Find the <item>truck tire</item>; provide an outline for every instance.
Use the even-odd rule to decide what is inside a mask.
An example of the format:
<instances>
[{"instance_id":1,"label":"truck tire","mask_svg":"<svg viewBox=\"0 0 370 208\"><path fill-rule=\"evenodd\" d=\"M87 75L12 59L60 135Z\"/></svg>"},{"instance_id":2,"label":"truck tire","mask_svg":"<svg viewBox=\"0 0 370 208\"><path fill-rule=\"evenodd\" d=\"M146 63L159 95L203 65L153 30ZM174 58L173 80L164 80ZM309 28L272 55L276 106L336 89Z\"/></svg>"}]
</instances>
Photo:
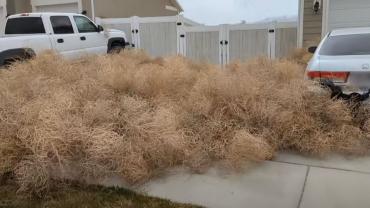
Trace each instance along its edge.
<instances>
[{"instance_id":1,"label":"truck tire","mask_svg":"<svg viewBox=\"0 0 370 208\"><path fill-rule=\"evenodd\" d=\"M0 66L4 66L7 67L14 63L18 61L23 61L31 59L36 55L34 51L31 49L12 49L10 50L4 51L0 53Z\"/></svg>"},{"instance_id":2,"label":"truck tire","mask_svg":"<svg viewBox=\"0 0 370 208\"><path fill-rule=\"evenodd\" d=\"M123 50L124 52L125 47L120 45L115 45L117 46L112 46L109 52L111 54L118 54L122 52Z\"/></svg>"},{"instance_id":3,"label":"truck tire","mask_svg":"<svg viewBox=\"0 0 370 208\"><path fill-rule=\"evenodd\" d=\"M108 45L108 53L111 54L117 54L123 51L125 48L126 43L124 39L122 38L112 38L114 39L110 39Z\"/></svg>"}]
</instances>

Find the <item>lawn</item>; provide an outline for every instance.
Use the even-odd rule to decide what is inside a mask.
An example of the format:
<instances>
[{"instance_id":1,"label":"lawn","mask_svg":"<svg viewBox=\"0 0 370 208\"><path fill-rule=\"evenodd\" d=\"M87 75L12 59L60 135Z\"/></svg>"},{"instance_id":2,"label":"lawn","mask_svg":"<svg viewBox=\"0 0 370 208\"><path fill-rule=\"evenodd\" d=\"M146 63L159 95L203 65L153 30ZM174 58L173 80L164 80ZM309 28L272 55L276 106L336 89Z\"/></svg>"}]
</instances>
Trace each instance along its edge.
<instances>
[{"instance_id":1,"label":"lawn","mask_svg":"<svg viewBox=\"0 0 370 208\"><path fill-rule=\"evenodd\" d=\"M125 189L111 188L106 188L98 186L94 186L74 185L51 191L45 198L41 199L30 198L25 195L20 195L16 193L18 186L11 184L8 184L0 186L0 208L50 208L48 207L57 208L102 208L100 207L109 208L196 208L197 206L173 203L169 201L137 194L131 191Z\"/></svg>"}]
</instances>

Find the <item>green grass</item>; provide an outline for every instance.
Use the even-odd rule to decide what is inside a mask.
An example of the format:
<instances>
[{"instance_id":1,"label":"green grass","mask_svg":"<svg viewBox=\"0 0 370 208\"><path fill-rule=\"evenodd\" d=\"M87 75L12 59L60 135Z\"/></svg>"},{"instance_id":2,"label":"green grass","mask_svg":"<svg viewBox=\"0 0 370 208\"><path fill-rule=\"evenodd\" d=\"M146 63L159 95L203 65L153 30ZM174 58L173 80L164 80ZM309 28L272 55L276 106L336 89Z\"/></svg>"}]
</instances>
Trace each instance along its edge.
<instances>
[{"instance_id":1,"label":"green grass","mask_svg":"<svg viewBox=\"0 0 370 208\"><path fill-rule=\"evenodd\" d=\"M62 188L52 191L44 199L32 199L23 195L16 194L17 187L15 185L3 184L0 188L0 208L197 208L197 206L174 203L166 200L140 195L126 189L110 188L106 188L98 186L91 186L75 185Z\"/></svg>"}]
</instances>

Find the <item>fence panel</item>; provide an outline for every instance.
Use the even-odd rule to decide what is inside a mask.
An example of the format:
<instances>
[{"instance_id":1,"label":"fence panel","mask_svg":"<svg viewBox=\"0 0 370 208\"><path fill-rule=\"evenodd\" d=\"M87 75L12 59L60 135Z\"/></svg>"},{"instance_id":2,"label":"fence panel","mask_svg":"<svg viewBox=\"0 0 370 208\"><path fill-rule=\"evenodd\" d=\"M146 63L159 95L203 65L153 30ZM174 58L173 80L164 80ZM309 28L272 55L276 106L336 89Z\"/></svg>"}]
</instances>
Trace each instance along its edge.
<instances>
[{"instance_id":1,"label":"fence panel","mask_svg":"<svg viewBox=\"0 0 370 208\"><path fill-rule=\"evenodd\" d=\"M252 58L259 56L269 56L268 47L268 29L231 29L229 35L229 61L240 60L244 60Z\"/></svg>"},{"instance_id":2,"label":"fence panel","mask_svg":"<svg viewBox=\"0 0 370 208\"><path fill-rule=\"evenodd\" d=\"M182 28L182 32L181 34L183 38L183 49L182 54L187 57L195 61L204 62L208 62L216 64L222 64L222 49L220 45L220 41L222 40L221 27L215 26L217 27L207 26L202 26L198 27L186 27Z\"/></svg>"},{"instance_id":3,"label":"fence panel","mask_svg":"<svg viewBox=\"0 0 370 208\"><path fill-rule=\"evenodd\" d=\"M190 32L185 35L187 35L186 46L186 56L194 60L199 61L203 61L207 62L216 63L218 64L220 62L219 55L220 51L219 44L219 33L217 32Z\"/></svg>"},{"instance_id":4,"label":"fence panel","mask_svg":"<svg viewBox=\"0 0 370 208\"><path fill-rule=\"evenodd\" d=\"M177 55L177 22L160 22L158 23L140 23L139 26L140 48L147 52L149 54L153 56L160 56Z\"/></svg>"},{"instance_id":5,"label":"fence panel","mask_svg":"<svg viewBox=\"0 0 370 208\"><path fill-rule=\"evenodd\" d=\"M280 27L278 23L277 27L276 32L276 56L277 58L281 58L289 56L297 47L297 24L293 24L289 23L291 24L280 25Z\"/></svg>"}]
</instances>

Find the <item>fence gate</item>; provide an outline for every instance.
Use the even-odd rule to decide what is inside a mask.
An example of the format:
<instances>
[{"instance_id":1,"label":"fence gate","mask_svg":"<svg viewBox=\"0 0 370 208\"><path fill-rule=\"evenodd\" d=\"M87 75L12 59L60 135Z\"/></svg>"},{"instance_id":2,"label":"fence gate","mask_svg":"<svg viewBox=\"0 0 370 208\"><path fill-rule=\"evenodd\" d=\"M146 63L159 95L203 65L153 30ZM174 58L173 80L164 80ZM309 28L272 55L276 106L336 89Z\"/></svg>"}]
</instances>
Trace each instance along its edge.
<instances>
[{"instance_id":1,"label":"fence gate","mask_svg":"<svg viewBox=\"0 0 370 208\"><path fill-rule=\"evenodd\" d=\"M277 58L280 58L285 57L291 54L293 50L297 48L297 32L298 32L296 23L277 23L275 32L276 36L275 41L275 53Z\"/></svg>"},{"instance_id":2,"label":"fence gate","mask_svg":"<svg viewBox=\"0 0 370 208\"><path fill-rule=\"evenodd\" d=\"M206 61L219 64L224 65L236 60L245 60L261 56L265 56L272 59L279 58L289 55L297 45L297 27L296 23L276 23L251 24L230 25L210 26L186 27L182 27L180 31L180 54L197 61Z\"/></svg>"},{"instance_id":3,"label":"fence gate","mask_svg":"<svg viewBox=\"0 0 370 208\"><path fill-rule=\"evenodd\" d=\"M271 40L274 38L271 38L272 29L269 31L269 25L263 24L257 25L236 25L228 27L228 43L229 41L228 50L228 62L238 60L244 60L259 56L266 56L272 58L274 54L271 53L271 49L273 46Z\"/></svg>"},{"instance_id":4,"label":"fence gate","mask_svg":"<svg viewBox=\"0 0 370 208\"><path fill-rule=\"evenodd\" d=\"M180 54L181 54L193 60L203 62L208 62L216 64L225 64L225 54L223 44L224 39L223 26L198 26L196 27L185 27L181 28L180 37Z\"/></svg>"},{"instance_id":5,"label":"fence gate","mask_svg":"<svg viewBox=\"0 0 370 208\"><path fill-rule=\"evenodd\" d=\"M135 29L138 33L137 48L142 49L148 53L153 56L162 56L175 55L177 54L178 38L177 30L178 24L178 17L162 17L160 18L140 18L140 21L137 21L136 29Z\"/></svg>"},{"instance_id":6,"label":"fence gate","mask_svg":"<svg viewBox=\"0 0 370 208\"><path fill-rule=\"evenodd\" d=\"M106 19L96 18L98 24L102 24L104 26L108 28L112 28L121 30L125 32L127 36L128 42L130 42L132 47L142 49L152 56L162 56L175 55L179 53L179 39L180 41L179 32L179 28L185 25L197 25L194 22L181 16L169 16L167 17L142 17L120 18Z\"/></svg>"}]
</instances>

